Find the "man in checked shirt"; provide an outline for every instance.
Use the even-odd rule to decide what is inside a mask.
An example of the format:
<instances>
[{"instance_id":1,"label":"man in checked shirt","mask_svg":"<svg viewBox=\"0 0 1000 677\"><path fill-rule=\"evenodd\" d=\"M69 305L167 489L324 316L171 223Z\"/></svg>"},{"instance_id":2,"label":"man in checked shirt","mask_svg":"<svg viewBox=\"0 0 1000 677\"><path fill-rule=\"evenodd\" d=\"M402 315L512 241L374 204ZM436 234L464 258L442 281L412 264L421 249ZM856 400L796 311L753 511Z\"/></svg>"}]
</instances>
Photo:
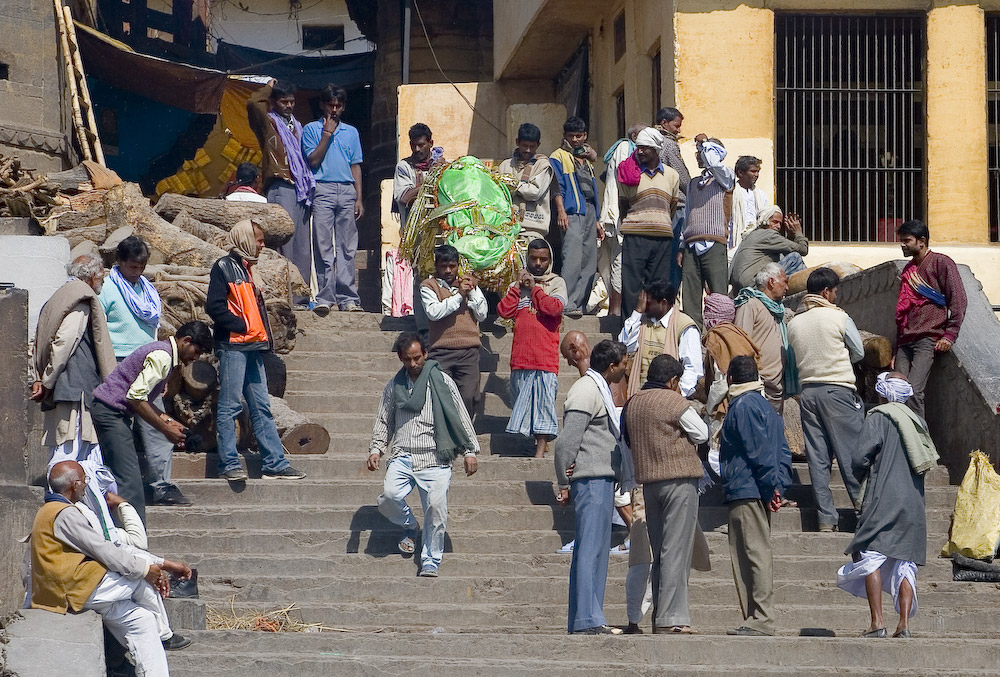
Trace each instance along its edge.
<instances>
[{"instance_id":1,"label":"man in checked shirt","mask_svg":"<svg viewBox=\"0 0 1000 677\"><path fill-rule=\"evenodd\" d=\"M402 554L414 553L417 521L405 500L415 486L419 490L424 516L420 577L437 577L444 549L447 520L447 496L452 473L452 464L457 455L463 455L466 475L477 472L477 455L480 449L472 423L455 382L440 369L436 361L427 359L427 341L416 332L403 332L396 340L393 347L403 366L384 389L373 429L367 466L372 472L379 469L381 456L388 454L383 490L377 501L379 511L392 522L405 528L405 533L397 546Z\"/></svg>"}]
</instances>

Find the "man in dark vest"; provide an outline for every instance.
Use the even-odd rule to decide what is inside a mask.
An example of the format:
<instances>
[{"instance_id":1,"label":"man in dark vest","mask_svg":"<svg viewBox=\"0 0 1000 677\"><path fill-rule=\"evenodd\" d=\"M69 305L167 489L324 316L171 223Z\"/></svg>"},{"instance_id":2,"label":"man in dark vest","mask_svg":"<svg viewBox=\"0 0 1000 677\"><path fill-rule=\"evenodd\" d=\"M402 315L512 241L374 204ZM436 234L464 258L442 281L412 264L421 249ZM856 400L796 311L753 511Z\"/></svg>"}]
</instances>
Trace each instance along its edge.
<instances>
[{"instance_id":1,"label":"man in dark vest","mask_svg":"<svg viewBox=\"0 0 1000 677\"><path fill-rule=\"evenodd\" d=\"M85 501L89 508L111 520L103 496L113 478L104 464L90 412L93 391L115 368L116 362L104 312L99 300L104 278L103 263L96 255L81 255L66 266L70 279L57 290L41 309L36 330L33 358L34 380L30 399L40 403L43 414L42 445L50 450L49 469L60 461L72 460L80 462L87 472L88 484Z\"/></svg>"},{"instance_id":2,"label":"man in dark vest","mask_svg":"<svg viewBox=\"0 0 1000 677\"><path fill-rule=\"evenodd\" d=\"M194 321L183 324L174 336L162 341L152 342L136 350L121 362L104 381L94 389L91 411L105 461L117 481L120 495L133 506L145 524L145 503L138 459L131 428L133 415L138 415L157 429L170 441L182 449L186 435L186 428L150 403L163 392L169 373L179 365L190 363L213 348L211 331L204 322Z\"/></svg>"}]
</instances>

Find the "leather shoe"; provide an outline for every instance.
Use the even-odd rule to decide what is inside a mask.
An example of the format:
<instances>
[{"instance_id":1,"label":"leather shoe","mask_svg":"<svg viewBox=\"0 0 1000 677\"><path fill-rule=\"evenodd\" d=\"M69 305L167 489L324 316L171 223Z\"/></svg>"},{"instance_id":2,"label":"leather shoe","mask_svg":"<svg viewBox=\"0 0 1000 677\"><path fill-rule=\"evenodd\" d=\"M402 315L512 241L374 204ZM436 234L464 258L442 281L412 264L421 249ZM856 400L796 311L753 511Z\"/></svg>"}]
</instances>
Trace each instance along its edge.
<instances>
[{"instance_id":1,"label":"leather shoe","mask_svg":"<svg viewBox=\"0 0 1000 677\"><path fill-rule=\"evenodd\" d=\"M171 575L170 580L170 598L180 599L187 598L196 598L199 596L198 585L198 569L191 568L191 578L184 580L179 579Z\"/></svg>"},{"instance_id":2,"label":"leather shoe","mask_svg":"<svg viewBox=\"0 0 1000 677\"><path fill-rule=\"evenodd\" d=\"M188 506L193 503L174 485L170 485L165 491L163 495L153 501L152 505L171 506Z\"/></svg>"},{"instance_id":3,"label":"leather shoe","mask_svg":"<svg viewBox=\"0 0 1000 677\"><path fill-rule=\"evenodd\" d=\"M168 651L179 650L184 648L192 644L193 640L182 636L176 633L175 633L167 640L162 641L163 648Z\"/></svg>"}]
</instances>

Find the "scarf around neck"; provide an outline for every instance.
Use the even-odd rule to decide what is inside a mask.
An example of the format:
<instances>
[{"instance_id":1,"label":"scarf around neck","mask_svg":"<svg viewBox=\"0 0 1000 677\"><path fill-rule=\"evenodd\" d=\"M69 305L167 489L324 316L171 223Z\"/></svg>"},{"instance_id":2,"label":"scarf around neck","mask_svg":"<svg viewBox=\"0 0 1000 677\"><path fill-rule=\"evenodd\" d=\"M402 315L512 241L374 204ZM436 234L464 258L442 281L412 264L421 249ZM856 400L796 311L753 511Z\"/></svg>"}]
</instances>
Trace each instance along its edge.
<instances>
[{"instance_id":1,"label":"scarf around neck","mask_svg":"<svg viewBox=\"0 0 1000 677\"><path fill-rule=\"evenodd\" d=\"M110 277L129 309L136 318L155 329L159 326L159 322L162 312L162 304L158 293L155 288L145 277L140 275L138 285L138 291L121 274L117 264L111 268Z\"/></svg>"},{"instance_id":2,"label":"scarf around neck","mask_svg":"<svg viewBox=\"0 0 1000 677\"><path fill-rule=\"evenodd\" d=\"M764 386L762 381L759 378L753 381L737 384L731 384L729 387L729 396L730 400L746 393L755 391L759 393L763 396L764 392Z\"/></svg>"},{"instance_id":3,"label":"scarf around neck","mask_svg":"<svg viewBox=\"0 0 1000 677\"><path fill-rule=\"evenodd\" d=\"M408 373L402 367L393 378L393 391L395 404L402 410L418 414L423 409L429 392L432 405L436 454L440 462L445 465L450 465L459 453L474 449L473 443L466 430L450 389L444 379L438 362L434 360L426 360L423 369L413 384L412 391L408 387Z\"/></svg>"},{"instance_id":4,"label":"scarf around neck","mask_svg":"<svg viewBox=\"0 0 1000 677\"><path fill-rule=\"evenodd\" d=\"M734 300L734 305L738 308L754 298L758 299L773 316L779 327L780 334L786 357L784 361L782 374L783 396L786 399L798 394L800 390L798 371L794 350L788 341L787 330L787 324L785 320L785 306L780 302L771 299L760 290L755 287L744 287Z\"/></svg>"},{"instance_id":5,"label":"scarf around neck","mask_svg":"<svg viewBox=\"0 0 1000 677\"><path fill-rule=\"evenodd\" d=\"M830 302L824 297L818 294L806 294L802 301L802 307L804 312L816 308L821 307L839 310L843 312L847 312L835 304Z\"/></svg>"},{"instance_id":6,"label":"scarf around neck","mask_svg":"<svg viewBox=\"0 0 1000 677\"><path fill-rule=\"evenodd\" d=\"M315 184L313 173L306 163L301 150L302 126L293 115L289 122L272 110L268 114L278 134L284 148L289 168L296 190L296 199L308 206L312 201L312 195Z\"/></svg>"},{"instance_id":7,"label":"scarf around neck","mask_svg":"<svg viewBox=\"0 0 1000 677\"><path fill-rule=\"evenodd\" d=\"M226 251L237 254L241 259L256 287L261 290L261 281L257 265L260 252L258 248L252 222L248 220L243 220L234 225L227 235L224 245Z\"/></svg>"}]
</instances>

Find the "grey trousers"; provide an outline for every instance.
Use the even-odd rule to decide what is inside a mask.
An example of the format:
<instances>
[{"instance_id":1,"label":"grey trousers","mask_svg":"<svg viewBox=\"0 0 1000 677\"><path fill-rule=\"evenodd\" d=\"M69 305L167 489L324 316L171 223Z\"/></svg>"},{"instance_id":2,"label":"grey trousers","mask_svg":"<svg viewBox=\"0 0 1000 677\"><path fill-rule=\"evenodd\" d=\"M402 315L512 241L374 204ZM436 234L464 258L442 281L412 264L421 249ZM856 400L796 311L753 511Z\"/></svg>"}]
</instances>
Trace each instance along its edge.
<instances>
[{"instance_id":1,"label":"grey trousers","mask_svg":"<svg viewBox=\"0 0 1000 677\"><path fill-rule=\"evenodd\" d=\"M654 606L653 619L653 628L667 628L673 626L690 626L688 587L699 502L697 491L698 480L687 478L644 484L643 491L646 509L646 518L653 558L651 570Z\"/></svg>"},{"instance_id":2,"label":"grey trousers","mask_svg":"<svg viewBox=\"0 0 1000 677\"><path fill-rule=\"evenodd\" d=\"M833 461L835 457L850 498L856 508L860 502L860 486L851 469L852 452L857 446L864 420L863 406L856 392L848 387L830 384L803 384L800 400L800 413L811 484L817 504L820 525L837 525L839 520L829 483Z\"/></svg>"},{"instance_id":3,"label":"grey trousers","mask_svg":"<svg viewBox=\"0 0 1000 677\"><path fill-rule=\"evenodd\" d=\"M904 375L912 386L914 392L907 402L911 409L920 416L924 418L925 406L925 391L929 376L935 357L935 340L931 338L922 338L912 343L900 345L897 349L895 360L895 369Z\"/></svg>"},{"instance_id":4,"label":"grey trousers","mask_svg":"<svg viewBox=\"0 0 1000 677\"><path fill-rule=\"evenodd\" d=\"M299 270L307 286L311 285L312 267L312 244L309 219L309 207L297 199L295 186L287 181L279 180L274 180L269 185L265 193L267 202L279 204L288 212L295 226L295 230L291 239L279 248L279 252L293 263ZM304 299L293 299L301 303Z\"/></svg>"},{"instance_id":5,"label":"grey trousers","mask_svg":"<svg viewBox=\"0 0 1000 677\"><path fill-rule=\"evenodd\" d=\"M151 487L154 501L160 499L171 485L173 445L161 432L139 416L135 416L133 430L137 430L144 453L145 461L143 468L143 483ZM163 398L159 396L150 403L160 410L164 410Z\"/></svg>"},{"instance_id":6,"label":"grey trousers","mask_svg":"<svg viewBox=\"0 0 1000 677\"><path fill-rule=\"evenodd\" d=\"M115 410L96 398L91 407L91 415L98 437L105 464L111 471L118 485L118 494L133 506L144 524L146 523L145 501L138 455L136 451L131 424L133 417L129 414Z\"/></svg>"},{"instance_id":7,"label":"grey trousers","mask_svg":"<svg viewBox=\"0 0 1000 677\"><path fill-rule=\"evenodd\" d=\"M562 249L562 268L561 275L566 283L568 296L565 311L584 310L592 289L597 270L597 224L595 210L591 204L586 215L568 214L569 226L563 234Z\"/></svg>"},{"instance_id":8,"label":"grey trousers","mask_svg":"<svg viewBox=\"0 0 1000 677\"><path fill-rule=\"evenodd\" d=\"M726 246L721 243L716 243L702 255L697 255L689 245L683 249L682 285L682 294L683 312L693 319L700 329L703 325L703 304L704 286L708 285L711 293L728 294L728 258Z\"/></svg>"},{"instance_id":9,"label":"grey trousers","mask_svg":"<svg viewBox=\"0 0 1000 677\"><path fill-rule=\"evenodd\" d=\"M342 310L350 304L360 304L355 275L355 259L358 243L358 232L355 216L356 191L353 183L317 182L312 209L312 215L316 249L315 258L318 291L316 299L337 306Z\"/></svg>"},{"instance_id":10,"label":"grey trousers","mask_svg":"<svg viewBox=\"0 0 1000 677\"><path fill-rule=\"evenodd\" d=\"M749 499L729 502L728 537L734 580L744 620L744 626L771 635L775 634L775 625L773 603L773 555L770 542L770 513L761 499Z\"/></svg>"}]
</instances>

